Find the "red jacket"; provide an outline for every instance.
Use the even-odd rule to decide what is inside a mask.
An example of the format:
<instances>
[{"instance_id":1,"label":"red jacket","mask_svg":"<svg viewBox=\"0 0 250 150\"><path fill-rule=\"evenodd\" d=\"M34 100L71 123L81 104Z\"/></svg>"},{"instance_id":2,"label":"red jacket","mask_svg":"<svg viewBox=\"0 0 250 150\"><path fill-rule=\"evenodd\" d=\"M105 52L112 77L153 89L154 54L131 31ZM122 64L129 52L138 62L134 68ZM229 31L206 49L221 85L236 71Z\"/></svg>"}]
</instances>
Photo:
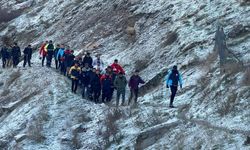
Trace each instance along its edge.
<instances>
[{"instance_id":1,"label":"red jacket","mask_svg":"<svg viewBox=\"0 0 250 150\"><path fill-rule=\"evenodd\" d=\"M40 49L39 54L43 57L47 55L46 49L46 45L48 44L45 43L43 44L42 45Z\"/></svg>"},{"instance_id":2,"label":"red jacket","mask_svg":"<svg viewBox=\"0 0 250 150\"><path fill-rule=\"evenodd\" d=\"M121 66L119 64L113 63L111 66L115 74L117 74L121 72L124 74L125 74L125 72Z\"/></svg>"}]
</instances>

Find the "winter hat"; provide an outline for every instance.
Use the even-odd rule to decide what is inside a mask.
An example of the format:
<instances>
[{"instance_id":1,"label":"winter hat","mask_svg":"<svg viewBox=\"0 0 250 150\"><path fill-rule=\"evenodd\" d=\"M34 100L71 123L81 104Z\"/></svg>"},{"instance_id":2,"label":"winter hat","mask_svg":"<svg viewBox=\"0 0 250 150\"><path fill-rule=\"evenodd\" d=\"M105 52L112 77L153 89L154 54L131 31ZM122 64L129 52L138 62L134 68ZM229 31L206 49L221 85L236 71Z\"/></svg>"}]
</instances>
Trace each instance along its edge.
<instances>
[{"instance_id":1,"label":"winter hat","mask_svg":"<svg viewBox=\"0 0 250 150\"><path fill-rule=\"evenodd\" d=\"M177 66L175 64L173 67L173 70L177 70Z\"/></svg>"}]
</instances>

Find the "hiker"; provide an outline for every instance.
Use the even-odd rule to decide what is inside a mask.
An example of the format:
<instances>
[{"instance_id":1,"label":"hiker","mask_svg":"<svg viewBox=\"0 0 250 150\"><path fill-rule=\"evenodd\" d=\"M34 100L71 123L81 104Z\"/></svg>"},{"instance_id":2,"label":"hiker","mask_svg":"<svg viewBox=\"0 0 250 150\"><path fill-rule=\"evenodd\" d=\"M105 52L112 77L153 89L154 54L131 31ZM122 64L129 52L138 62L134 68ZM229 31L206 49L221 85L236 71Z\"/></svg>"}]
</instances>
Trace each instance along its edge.
<instances>
[{"instance_id":1,"label":"hiker","mask_svg":"<svg viewBox=\"0 0 250 150\"><path fill-rule=\"evenodd\" d=\"M100 70L101 72L104 68L104 62L101 60L100 55L101 54L97 54L96 57L96 58L93 62L92 66L95 68Z\"/></svg>"},{"instance_id":2,"label":"hiker","mask_svg":"<svg viewBox=\"0 0 250 150\"><path fill-rule=\"evenodd\" d=\"M46 47L48 43L48 41L45 41L42 45L39 52L40 55L40 59L42 59L42 68L44 65L44 61L47 56L47 52Z\"/></svg>"},{"instance_id":3,"label":"hiker","mask_svg":"<svg viewBox=\"0 0 250 150\"><path fill-rule=\"evenodd\" d=\"M47 67L51 67L51 64L54 52L54 46L52 41L50 40L47 46L45 47L47 51L47 54L46 61L47 59L46 64Z\"/></svg>"},{"instance_id":4,"label":"hiker","mask_svg":"<svg viewBox=\"0 0 250 150\"><path fill-rule=\"evenodd\" d=\"M56 69L58 69L59 61L57 57L58 52L60 48L60 46L61 45L57 44L55 49L54 52L54 57Z\"/></svg>"},{"instance_id":5,"label":"hiker","mask_svg":"<svg viewBox=\"0 0 250 150\"><path fill-rule=\"evenodd\" d=\"M31 66L31 61L32 53L32 49L31 45L27 45L29 46L25 48L23 52L24 54L24 59L23 68L24 66L25 68L27 61L30 68Z\"/></svg>"},{"instance_id":6,"label":"hiker","mask_svg":"<svg viewBox=\"0 0 250 150\"><path fill-rule=\"evenodd\" d=\"M124 74L125 74L125 72L122 67L118 64L118 60L116 58L111 66L113 70L116 75L120 72Z\"/></svg>"},{"instance_id":7,"label":"hiker","mask_svg":"<svg viewBox=\"0 0 250 150\"><path fill-rule=\"evenodd\" d=\"M116 104L117 108L119 105L119 101L121 94L122 96L122 106L124 105L125 101L125 92L127 83L127 79L126 78L121 71L118 75L119 76L116 76L114 83L114 85L117 91L117 95Z\"/></svg>"},{"instance_id":8,"label":"hiker","mask_svg":"<svg viewBox=\"0 0 250 150\"><path fill-rule=\"evenodd\" d=\"M115 88L114 83L115 79L117 75L118 74L115 74L111 66L108 66L106 70L106 72L110 75L112 80L111 85L111 99L112 99Z\"/></svg>"},{"instance_id":9,"label":"hiker","mask_svg":"<svg viewBox=\"0 0 250 150\"><path fill-rule=\"evenodd\" d=\"M102 100L103 104L105 102L110 102L112 98L112 87L113 85L112 76L109 71L106 71L107 72L103 75L102 75L101 79L102 93ZM109 68L105 69L107 70Z\"/></svg>"},{"instance_id":10,"label":"hiker","mask_svg":"<svg viewBox=\"0 0 250 150\"><path fill-rule=\"evenodd\" d=\"M63 44L61 44L60 48L57 54L57 60L59 61L59 65L61 74L64 74L66 72L66 68L64 66L64 56L63 58L64 54L65 48Z\"/></svg>"},{"instance_id":11,"label":"hiker","mask_svg":"<svg viewBox=\"0 0 250 150\"><path fill-rule=\"evenodd\" d=\"M12 48L12 52L10 53L12 53L13 67L14 68L16 68L19 63L21 55L21 51L20 48L17 43L14 43L14 46Z\"/></svg>"},{"instance_id":12,"label":"hiker","mask_svg":"<svg viewBox=\"0 0 250 150\"><path fill-rule=\"evenodd\" d=\"M88 63L85 63L85 66L82 68L81 77L82 91L83 89L82 94L82 98L89 98L90 92L90 75L92 71L91 68L90 68Z\"/></svg>"},{"instance_id":13,"label":"hiker","mask_svg":"<svg viewBox=\"0 0 250 150\"><path fill-rule=\"evenodd\" d=\"M143 84L145 83L141 78L139 75L139 71L137 70L136 69L133 75L132 75L129 81L130 93L130 95L128 104L130 104L131 101L134 97L134 101L136 105L137 103L138 96L139 90L139 84Z\"/></svg>"},{"instance_id":14,"label":"hiker","mask_svg":"<svg viewBox=\"0 0 250 150\"><path fill-rule=\"evenodd\" d=\"M88 63L89 67L92 68L92 65L93 61L92 57L91 57L89 52L88 51L82 61L83 65L87 63Z\"/></svg>"},{"instance_id":15,"label":"hiker","mask_svg":"<svg viewBox=\"0 0 250 150\"><path fill-rule=\"evenodd\" d=\"M182 84L183 84L181 75L177 69L177 68L176 64L174 67L173 65L173 68L168 74L166 78L166 84L167 88L170 88L171 92L170 103L169 107L172 108L174 108L173 103L176 93L178 89L178 83L180 84L180 88L182 88Z\"/></svg>"},{"instance_id":16,"label":"hiker","mask_svg":"<svg viewBox=\"0 0 250 150\"><path fill-rule=\"evenodd\" d=\"M66 75L68 75L69 70L72 65L73 65L75 56L74 57L74 53L73 55L74 51L69 49L68 49L64 52L64 56L65 58L64 63L66 70Z\"/></svg>"},{"instance_id":17,"label":"hiker","mask_svg":"<svg viewBox=\"0 0 250 150\"><path fill-rule=\"evenodd\" d=\"M91 89L93 93L93 99L95 103L98 103L99 102L99 98L101 94L101 83L100 79L101 77L100 70L98 69L93 69L93 73L95 70L95 73L93 77L92 77L90 81Z\"/></svg>"},{"instance_id":18,"label":"hiker","mask_svg":"<svg viewBox=\"0 0 250 150\"><path fill-rule=\"evenodd\" d=\"M8 54L8 50L6 46L3 46L1 50L1 54L0 52L2 60L2 67L5 68L7 63Z\"/></svg>"},{"instance_id":19,"label":"hiker","mask_svg":"<svg viewBox=\"0 0 250 150\"><path fill-rule=\"evenodd\" d=\"M74 66L71 67L69 71L70 76L71 74L72 83L72 87L71 88L73 93L76 93L78 85L80 75L81 71L81 69L78 64L79 63L75 63Z\"/></svg>"}]
</instances>

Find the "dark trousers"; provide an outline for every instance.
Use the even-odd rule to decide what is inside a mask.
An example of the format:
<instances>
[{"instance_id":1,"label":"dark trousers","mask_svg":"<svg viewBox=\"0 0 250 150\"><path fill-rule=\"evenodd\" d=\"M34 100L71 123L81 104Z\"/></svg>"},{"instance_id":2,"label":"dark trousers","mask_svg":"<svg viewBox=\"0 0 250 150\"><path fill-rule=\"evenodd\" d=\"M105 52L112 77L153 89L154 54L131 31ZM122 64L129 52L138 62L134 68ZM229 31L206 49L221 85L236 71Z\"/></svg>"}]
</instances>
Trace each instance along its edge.
<instances>
[{"instance_id":1,"label":"dark trousers","mask_svg":"<svg viewBox=\"0 0 250 150\"><path fill-rule=\"evenodd\" d=\"M2 58L2 67L5 68L7 60L8 59Z\"/></svg>"},{"instance_id":2,"label":"dark trousers","mask_svg":"<svg viewBox=\"0 0 250 150\"><path fill-rule=\"evenodd\" d=\"M89 98L90 96L90 89L89 85L87 85L83 84L82 89L83 90L82 93L82 97L85 98Z\"/></svg>"},{"instance_id":3,"label":"dark trousers","mask_svg":"<svg viewBox=\"0 0 250 150\"><path fill-rule=\"evenodd\" d=\"M171 93L170 102L171 107L173 104L174 99L177 91L178 90L178 86L170 86Z\"/></svg>"},{"instance_id":4,"label":"dark trousers","mask_svg":"<svg viewBox=\"0 0 250 150\"><path fill-rule=\"evenodd\" d=\"M110 102L112 98L112 91L110 90L102 90L102 102Z\"/></svg>"},{"instance_id":5,"label":"dark trousers","mask_svg":"<svg viewBox=\"0 0 250 150\"><path fill-rule=\"evenodd\" d=\"M58 69L58 65L59 63L57 59L55 57L55 63L56 69Z\"/></svg>"},{"instance_id":6,"label":"dark trousers","mask_svg":"<svg viewBox=\"0 0 250 150\"><path fill-rule=\"evenodd\" d=\"M93 92L93 97L95 102L99 102L99 98L101 94L101 89L94 89Z\"/></svg>"},{"instance_id":7,"label":"dark trousers","mask_svg":"<svg viewBox=\"0 0 250 150\"><path fill-rule=\"evenodd\" d=\"M13 57L13 66L14 68L18 65L19 61L19 57Z\"/></svg>"},{"instance_id":8,"label":"dark trousers","mask_svg":"<svg viewBox=\"0 0 250 150\"><path fill-rule=\"evenodd\" d=\"M76 93L78 85L78 79L72 79L72 92Z\"/></svg>"},{"instance_id":9,"label":"dark trousers","mask_svg":"<svg viewBox=\"0 0 250 150\"><path fill-rule=\"evenodd\" d=\"M120 105L119 104L120 97L122 96L122 105L124 105L125 101L125 89L119 90L121 89L117 89L117 93L116 106Z\"/></svg>"},{"instance_id":10,"label":"dark trousers","mask_svg":"<svg viewBox=\"0 0 250 150\"><path fill-rule=\"evenodd\" d=\"M24 55L24 60L23 67L25 67L27 63L27 61L30 68L31 66L30 57L28 55Z\"/></svg>"},{"instance_id":11,"label":"dark trousers","mask_svg":"<svg viewBox=\"0 0 250 150\"><path fill-rule=\"evenodd\" d=\"M47 61L46 65L49 67L51 67L51 65L53 54L48 53L47 58L46 57Z\"/></svg>"},{"instance_id":12,"label":"dark trousers","mask_svg":"<svg viewBox=\"0 0 250 150\"><path fill-rule=\"evenodd\" d=\"M46 56L42 56L42 66L44 66L44 63Z\"/></svg>"},{"instance_id":13,"label":"dark trousers","mask_svg":"<svg viewBox=\"0 0 250 150\"><path fill-rule=\"evenodd\" d=\"M130 104L131 101L134 97L134 102L137 103L138 95L139 89L130 89L130 95L128 104Z\"/></svg>"},{"instance_id":14,"label":"dark trousers","mask_svg":"<svg viewBox=\"0 0 250 150\"><path fill-rule=\"evenodd\" d=\"M60 64L60 68L61 74L66 75L65 72L66 74L66 69L63 62L60 61L59 64L60 62L59 66Z\"/></svg>"}]
</instances>

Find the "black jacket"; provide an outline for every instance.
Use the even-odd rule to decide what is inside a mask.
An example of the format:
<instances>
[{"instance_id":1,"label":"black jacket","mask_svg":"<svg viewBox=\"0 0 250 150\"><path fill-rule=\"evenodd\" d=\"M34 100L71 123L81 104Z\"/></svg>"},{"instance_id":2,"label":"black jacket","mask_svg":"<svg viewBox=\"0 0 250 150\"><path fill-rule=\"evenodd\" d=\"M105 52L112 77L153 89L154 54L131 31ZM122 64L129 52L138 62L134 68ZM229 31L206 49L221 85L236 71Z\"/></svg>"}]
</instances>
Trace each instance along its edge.
<instances>
[{"instance_id":1,"label":"black jacket","mask_svg":"<svg viewBox=\"0 0 250 150\"><path fill-rule=\"evenodd\" d=\"M83 59L83 67L86 63L89 64L89 67L92 67L93 59L89 56L85 56Z\"/></svg>"},{"instance_id":2,"label":"black jacket","mask_svg":"<svg viewBox=\"0 0 250 150\"><path fill-rule=\"evenodd\" d=\"M26 47L23 52L25 56L26 55L31 56L32 54L32 48Z\"/></svg>"},{"instance_id":3,"label":"black jacket","mask_svg":"<svg viewBox=\"0 0 250 150\"><path fill-rule=\"evenodd\" d=\"M0 52L2 58L4 59L8 58L8 49L5 47L4 46L1 50L1 54Z\"/></svg>"},{"instance_id":4,"label":"black jacket","mask_svg":"<svg viewBox=\"0 0 250 150\"><path fill-rule=\"evenodd\" d=\"M14 46L12 49L12 54L11 52L12 56L12 57L16 58L21 56L21 51L19 46Z\"/></svg>"}]
</instances>

